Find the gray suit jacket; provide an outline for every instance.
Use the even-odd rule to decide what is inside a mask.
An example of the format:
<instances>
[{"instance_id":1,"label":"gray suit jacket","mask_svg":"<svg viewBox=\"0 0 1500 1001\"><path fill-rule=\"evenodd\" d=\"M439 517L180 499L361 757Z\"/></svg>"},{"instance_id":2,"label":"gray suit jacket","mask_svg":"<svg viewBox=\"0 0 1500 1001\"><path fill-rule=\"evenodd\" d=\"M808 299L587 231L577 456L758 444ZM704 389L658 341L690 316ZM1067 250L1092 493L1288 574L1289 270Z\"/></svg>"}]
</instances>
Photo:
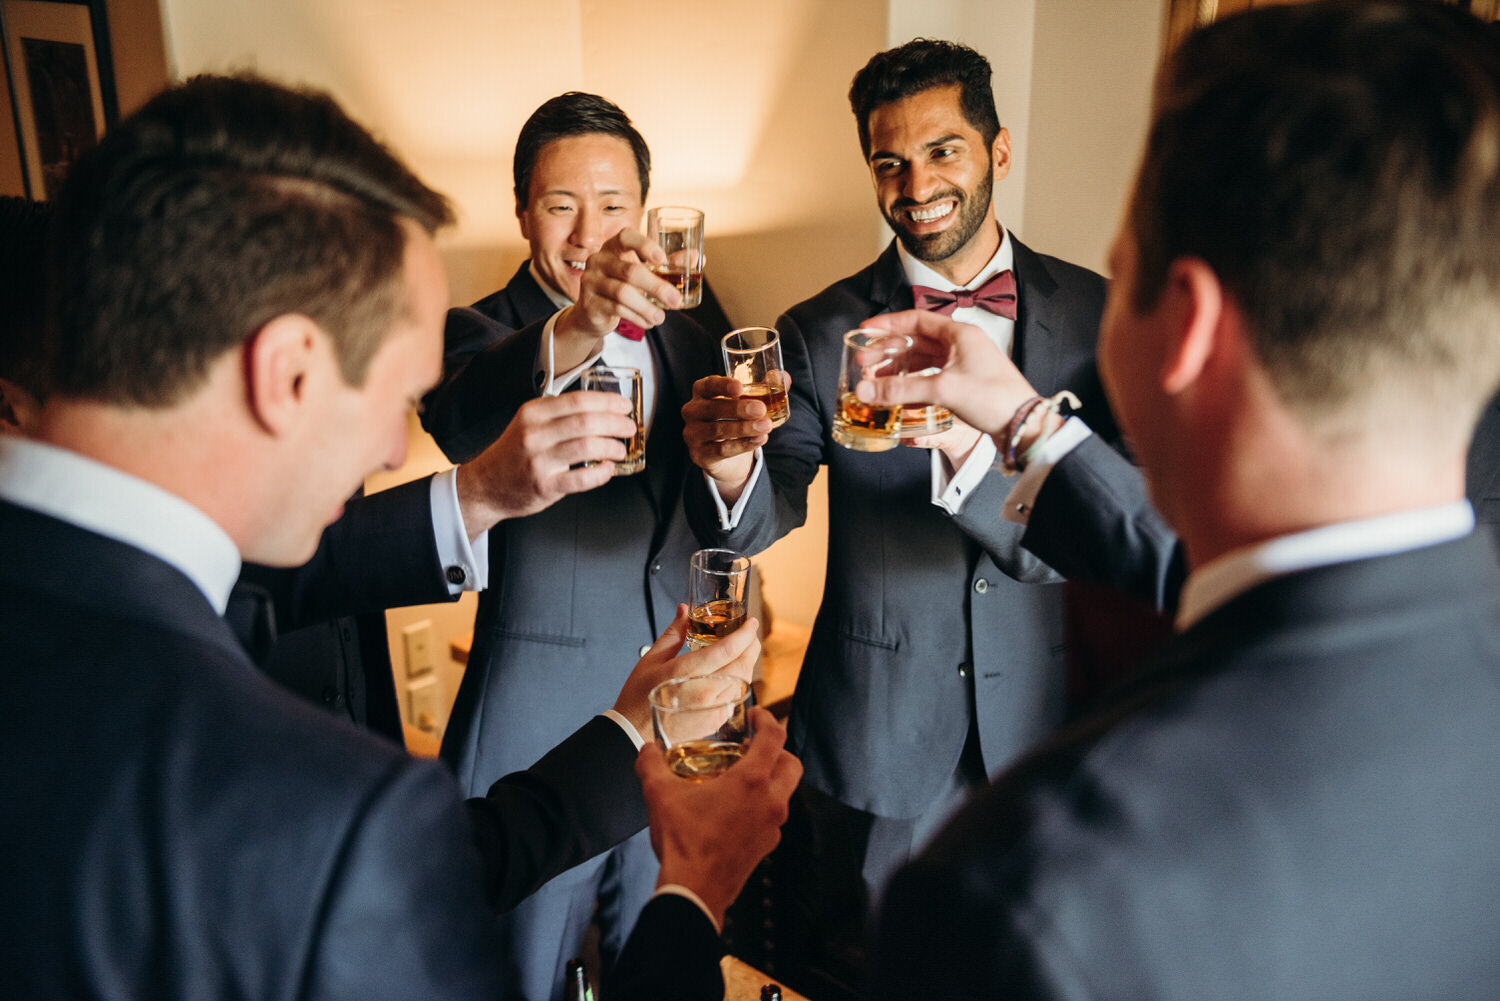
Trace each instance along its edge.
<instances>
[{"instance_id":1,"label":"gray suit jacket","mask_svg":"<svg viewBox=\"0 0 1500 1001\"><path fill-rule=\"evenodd\" d=\"M929 453L915 448L870 455L845 449L830 440L842 334L875 314L912 307L912 295L893 242L874 264L789 310L778 322L793 387L790 421L772 433L764 452L769 478L753 489L738 527L723 532L701 476L689 477L689 514L701 542L756 553L804 521L806 489L821 463L829 467L830 537L825 591L790 713L791 743L805 764L807 780L849 805L887 817L915 816L925 809L955 769L973 718L987 769L998 769L1063 718L1065 684L1060 575L1020 546L1021 529L998 518L999 505L1013 484L996 472L989 474L956 519L931 504ZM1092 361L1105 284L1100 276L1014 243L1020 302L1013 357L1042 394L1070 387L1082 398L1089 423L1109 437L1112 427Z\"/></svg>"},{"instance_id":2,"label":"gray suit jacket","mask_svg":"<svg viewBox=\"0 0 1500 1001\"><path fill-rule=\"evenodd\" d=\"M672 619L678 602L687 600L687 564L696 544L682 510L683 481L688 472L680 412L695 379L718 369L715 342L692 321L672 312L665 323L647 333L657 364L656 407L647 447L646 469L586 493L567 497L538 514L502 523L490 531L490 586L480 596L473 647L443 744L443 754L467 790L478 791L495 776L522 767L576 728L580 719L614 702L622 682L643 651ZM423 417L438 443L455 461L473 455L499 436L521 405L537 396L533 373L543 321L554 309L524 267L503 291L480 302L506 317L518 317L517 308L538 310L524 329L512 332L475 310L454 310L449 324L449 345L472 347L467 362L436 391Z\"/></svg>"},{"instance_id":3,"label":"gray suit jacket","mask_svg":"<svg viewBox=\"0 0 1500 1001\"><path fill-rule=\"evenodd\" d=\"M1493 997L1500 978L1500 767L1500 572L1487 539L1478 536L1419 550L1306 571L1260 585L1214 611L1183 634L1106 706L1036 749L960 812L926 852L894 878L885 900L872 993L877 998L1060 998L1364 1001Z\"/></svg>"}]
</instances>

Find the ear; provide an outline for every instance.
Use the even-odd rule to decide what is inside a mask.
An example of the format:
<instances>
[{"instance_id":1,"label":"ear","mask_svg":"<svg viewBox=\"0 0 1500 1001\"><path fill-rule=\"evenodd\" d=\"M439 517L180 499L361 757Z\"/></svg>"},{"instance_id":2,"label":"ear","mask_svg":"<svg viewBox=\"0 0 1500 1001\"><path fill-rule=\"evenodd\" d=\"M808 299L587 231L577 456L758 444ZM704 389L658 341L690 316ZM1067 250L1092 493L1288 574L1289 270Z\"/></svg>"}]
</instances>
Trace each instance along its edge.
<instances>
[{"instance_id":1,"label":"ear","mask_svg":"<svg viewBox=\"0 0 1500 1001\"><path fill-rule=\"evenodd\" d=\"M996 180L1002 179L1007 176L1011 162L1011 150L1009 132L1003 126L999 131L992 145L991 153L992 157L994 176Z\"/></svg>"},{"instance_id":2,"label":"ear","mask_svg":"<svg viewBox=\"0 0 1500 1001\"><path fill-rule=\"evenodd\" d=\"M526 206L518 196L515 200L515 211L522 237L529 242L531 238L529 231L530 227L527 213Z\"/></svg>"},{"instance_id":3,"label":"ear","mask_svg":"<svg viewBox=\"0 0 1500 1001\"><path fill-rule=\"evenodd\" d=\"M300 314L284 314L269 321L248 338L243 349L247 403L256 422L272 436L282 436L295 427L309 392L309 382L321 332L314 321Z\"/></svg>"},{"instance_id":4,"label":"ear","mask_svg":"<svg viewBox=\"0 0 1500 1001\"><path fill-rule=\"evenodd\" d=\"M9 380L0 378L0 433L22 434L34 420L39 408L39 401L30 393Z\"/></svg>"},{"instance_id":5,"label":"ear","mask_svg":"<svg viewBox=\"0 0 1500 1001\"><path fill-rule=\"evenodd\" d=\"M1199 380L1220 342L1223 332L1221 325L1225 319L1225 294L1216 274L1205 261L1197 258L1180 258L1171 263L1163 296L1167 298L1168 315L1173 325L1171 339L1164 354L1160 378L1163 391L1170 395L1180 394Z\"/></svg>"}]
</instances>

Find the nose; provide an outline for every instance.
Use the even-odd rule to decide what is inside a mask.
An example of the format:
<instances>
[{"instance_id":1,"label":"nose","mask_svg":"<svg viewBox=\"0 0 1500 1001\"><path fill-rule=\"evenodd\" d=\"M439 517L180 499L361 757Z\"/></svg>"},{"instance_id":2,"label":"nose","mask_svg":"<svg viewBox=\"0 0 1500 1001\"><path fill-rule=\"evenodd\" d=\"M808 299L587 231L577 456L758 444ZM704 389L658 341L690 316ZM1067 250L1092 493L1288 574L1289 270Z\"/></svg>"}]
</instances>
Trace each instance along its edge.
<instances>
[{"instance_id":1,"label":"nose","mask_svg":"<svg viewBox=\"0 0 1500 1001\"><path fill-rule=\"evenodd\" d=\"M916 161L909 165L906 176L904 194L910 199L920 204L930 198L941 186L941 182L936 173L926 162Z\"/></svg>"},{"instance_id":2,"label":"nose","mask_svg":"<svg viewBox=\"0 0 1500 1001\"><path fill-rule=\"evenodd\" d=\"M396 433L392 435L387 455L382 466L387 470L393 471L398 469L405 463L408 449L408 439L406 421L403 419Z\"/></svg>"},{"instance_id":3,"label":"nose","mask_svg":"<svg viewBox=\"0 0 1500 1001\"><path fill-rule=\"evenodd\" d=\"M571 238L574 245L587 251L591 254L599 249L604 241L604 215L591 207L584 207L577 215Z\"/></svg>"}]
</instances>

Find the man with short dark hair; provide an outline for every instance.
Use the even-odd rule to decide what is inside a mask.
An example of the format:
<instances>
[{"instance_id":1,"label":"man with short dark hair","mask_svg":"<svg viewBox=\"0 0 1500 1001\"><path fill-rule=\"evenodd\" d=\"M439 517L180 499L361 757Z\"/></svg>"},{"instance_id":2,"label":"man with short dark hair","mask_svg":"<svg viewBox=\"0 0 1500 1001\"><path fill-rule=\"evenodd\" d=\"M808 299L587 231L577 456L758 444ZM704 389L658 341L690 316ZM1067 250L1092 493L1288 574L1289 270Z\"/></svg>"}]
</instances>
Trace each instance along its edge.
<instances>
[{"instance_id":1,"label":"man with short dark hair","mask_svg":"<svg viewBox=\"0 0 1500 1001\"><path fill-rule=\"evenodd\" d=\"M0 699L30 711L12 715L0 736L6 798L0 805L0 849L7 891L0 912L0 963L14 992L23 997L491 998L501 978L485 899L505 907L551 876L638 830L649 814L662 860L662 890L646 909L619 967L620 997L708 997L722 992L715 924L759 858L774 845L798 771L771 716L755 709L758 732L741 762L710 785L677 780L652 748L636 754L650 686L671 674L722 668L748 675L754 638L673 659L687 628L682 611L622 687L612 710L590 720L527 771L503 778L465 810L445 770L329 720L261 677L220 615L243 558L286 567L306 560L360 478L404 459L408 408L439 376L446 283L431 231L448 219L447 205L326 97L247 78L199 77L155 97L76 162L55 208L59 324L48 344L47 398L25 437L0 437L0 631L8 643Z\"/></svg>"},{"instance_id":2,"label":"man with short dark hair","mask_svg":"<svg viewBox=\"0 0 1500 1001\"><path fill-rule=\"evenodd\" d=\"M1500 254L1500 52L1479 22L1448 7L1398 0L1335 1L1252 9L1187 37L1160 70L1146 151L1110 260L1116 276L1100 337L1100 365L1112 404L1146 471L1151 500L1181 539L1189 571L1176 616L1178 636L1111 700L1035 749L965 809L891 885L878 941L875 997L1180 998L1386 999L1488 997L1500 973L1493 905L1500 888L1500 685L1500 567L1464 496L1466 453L1476 419L1500 385ZM1016 374L972 329L930 316L903 314L872 322L917 336L942 374L862 387L865 400L943 399L988 432L1000 431L1019 392ZM1036 501L1038 514L1115 460L1080 443L1049 473Z\"/></svg>"},{"instance_id":3,"label":"man with short dark hair","mask_svg":"<svg viewBox=\"0 0 1500 1001\"><path fill-rule=\"evenodd\" d=\"M829 468L830 542L824 597L794 696L789 725L817 804L829 814L824 829L861 868L852 881L873 899L892 868L906 860L966 794L1063 719L1065 688L1061 577L1019 545L1020 529L991 517L1012 479L992 470L996 452L988 438L965 426L918 442L930 446L870 454L831 443L842 335L874 314L912 307L917 293L985 330L1047 393L1071 388L1106 435L1112 426L1093 367L1093 351L1105 285L1097 274L1030 250L996 221L990 194L1011 165L1011 139L996 115L989 64L979 53L955 43L920 39L877 55L855 76L849 97L880 210L897 237L874 264L789 310L778 322L791 381L791 418L772 434L761 403L739 398L742 387L723 377L701 380L685 413L690 453L708 475L690 482L689 513L702 542L756 553L804 520L806 489L821 463ZM857 919L848 934L859 940L864 929Z\"/></svg>"},{"instance_id":4,"label":"man with short dark hair","mask_svg":"<svg viewBox=\"0 0 1500 1001\"><path fill-rule=\"evenodd\" d=\"M480 596L473 646L441 751L467 790L480 793L495 776L522 766L571 731L578 709L619 689L621 664L631 664L687 597L687 567L696 543L682 509L683 482L690 467L683 452L680 407L690 396L692 379L719 368L716 341L680 310L664 311L651 301L676 303L675 292L626 252L621 241L639 240L650 169L647 144L622 110L599 95L571 91L546 101L530 116L517 138L514 162L515 211L532 253L504 288L448 317L445 367L453 374L426 400L423 423L452 460L512 441L515 469L551 475L577 489L548 508L492 529L489 542L490 585ZM561 1001L565 961L580 951L592 915L599 925L604 993L609 993L613 961L656 882L656 861L643 835L559 877L499 922L513 958L507 997ZM597 363L638 368L643 376L647 468L637 474L610 478L611 462L589 469L570 468L591 455L538 455L581 402L608 395L572 391L582 370Z\"/></svg>"}]
</instances>

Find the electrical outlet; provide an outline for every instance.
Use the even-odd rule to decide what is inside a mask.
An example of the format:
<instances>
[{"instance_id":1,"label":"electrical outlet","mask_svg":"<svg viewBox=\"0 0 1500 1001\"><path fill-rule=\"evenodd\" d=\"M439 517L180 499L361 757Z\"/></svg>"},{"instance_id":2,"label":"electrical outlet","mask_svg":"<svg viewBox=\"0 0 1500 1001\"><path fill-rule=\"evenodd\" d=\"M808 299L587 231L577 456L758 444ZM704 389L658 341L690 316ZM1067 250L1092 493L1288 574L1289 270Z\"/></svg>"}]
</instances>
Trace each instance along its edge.
<instances>
[{"instance_id":1,"label":"electrical outlet","mask_svg":"<svg viewBox=\"0 0 1500 1001\"><path fill-rule=\"evenodd\" d=\"M417 729L430 733L437 733L438 725L438 688L435 677L413 683L408 688L408 722Z\"/></svg>"},{"instance_id":2,"label":"electrical outlet","mask_svg":"<svg viewBox=\"0 0 1500 1001\"><path fill-rule=\"evenodd\" d=\"M406 673L408 678L415 678L432 672L435 668L432 625L431 620L422 620L406 627L403 631L403 642L405 655Z\"/></svg>"}]
</instances>

